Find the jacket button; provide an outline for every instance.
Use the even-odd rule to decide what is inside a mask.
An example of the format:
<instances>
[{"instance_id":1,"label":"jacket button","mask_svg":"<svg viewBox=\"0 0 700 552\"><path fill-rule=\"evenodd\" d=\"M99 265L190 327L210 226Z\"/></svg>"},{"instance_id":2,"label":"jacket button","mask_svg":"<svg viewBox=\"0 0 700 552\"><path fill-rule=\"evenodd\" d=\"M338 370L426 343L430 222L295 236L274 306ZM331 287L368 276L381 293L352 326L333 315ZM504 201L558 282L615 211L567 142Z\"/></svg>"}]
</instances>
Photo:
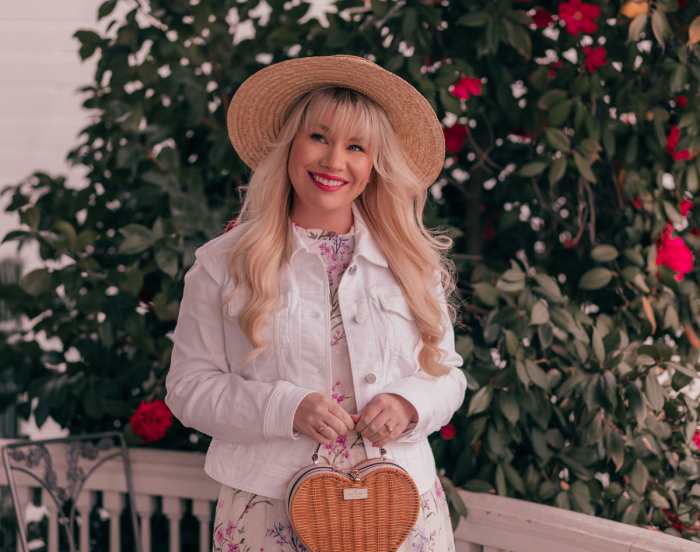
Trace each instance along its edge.
<instances>
[{"instance_id":1,"label":"jacket button","mask_svg":"<svg viewBox=\"0 0 700 552\"><path fill-rule=\"evenodd\" d=\"M362 313L358 313L355 317L355 321L360 324L364 322L365 320L365 315Z\"/></svg>"},{"instance_id":2,"label":"jacket button","mask_svg":"<svg viewBox=\"0 0 700 552\"><path fill-rule=\"evenodd\" d=\"M348 272L350 275L354 275L355 274L357 270L357 266L356 265L352 265L348 270Z\"/></svg>"},{"instance_id":3,"label":"jacket button","mask_svg":"<svg viewBox=\"0 0 700 552\"><path fill-rule=\"evenodd\" d=\"M372 384L376 382L376 375L372 373L370 373L365 378L368 383Z\"/></svg>"}]
</instances>

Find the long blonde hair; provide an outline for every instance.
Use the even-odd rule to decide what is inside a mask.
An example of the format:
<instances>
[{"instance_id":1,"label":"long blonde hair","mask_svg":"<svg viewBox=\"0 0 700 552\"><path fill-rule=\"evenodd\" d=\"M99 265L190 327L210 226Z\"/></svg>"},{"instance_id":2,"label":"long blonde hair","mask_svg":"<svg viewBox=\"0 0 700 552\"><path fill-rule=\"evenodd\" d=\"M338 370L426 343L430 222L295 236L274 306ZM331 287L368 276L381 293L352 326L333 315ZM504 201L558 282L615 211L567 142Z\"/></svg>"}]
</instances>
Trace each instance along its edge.
<instances>
[{"instance_id":1,"label":"long blonde hair","mask_svg":"<svg viewBox=\"0 0 700 552\"><path fill-rule=\"evenodd\" d=\"M329 87L312 91L298 98L288 111L284 125L267 154L253 173L248 184L240 187L243 204L237 219L237 226L245 223L247 230L225 254L229 255L229 271L237 288L220 304L220 310L243 289L247 297L247 303L238 316L238 325L254 348L240 364L249 362L268 347L260 332L268 314L278 304L280 277L284 264L290 261L293 241L292 230L289 220L293 191L287 168L291 145L298 131L322 124L330 118L333 122L331 132L334 138L345 131L369 144L376 174L355 201L372 235L403 291L421 334L423 345L418 356L419 364L426 373L437 377L448 373L451 368L441 363L442 353L439 344L446 332L440 301L447 303L449 323L455 323L457 301L452 297L455 286L455 266L447 254L454 241L442 231L428 230L423 223L423 212L427 199L427 190L412 171L384 109L368 97L352 89ZM438 272L444 290L436 296Z\"/></svg>"}]
</instances>

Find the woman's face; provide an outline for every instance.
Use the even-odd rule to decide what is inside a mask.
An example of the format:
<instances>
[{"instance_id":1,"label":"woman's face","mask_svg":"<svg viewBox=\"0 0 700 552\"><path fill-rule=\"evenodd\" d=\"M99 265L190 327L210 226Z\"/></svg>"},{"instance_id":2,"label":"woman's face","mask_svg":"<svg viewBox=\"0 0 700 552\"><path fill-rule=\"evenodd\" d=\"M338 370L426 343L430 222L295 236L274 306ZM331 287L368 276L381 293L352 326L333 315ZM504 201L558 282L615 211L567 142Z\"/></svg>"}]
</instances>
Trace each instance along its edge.
<instances>
[{"instance_id":1,"label":"woman's face","mask_svg":"<svg viewBox=\"0 0 700 552\"><path fill-rule=\"evenodd\" d=\"M288 171L294 191L293 211L296 218L307 221L318 220L323 223L335 217L346 218L351 215L351 202L360 195L371 178L373 163L368 144L346 135L332 139L329 127L333 121L326 121L325 124L305 130L299 130L292 143L288 165Z\"/></svg>"}]
</instances>

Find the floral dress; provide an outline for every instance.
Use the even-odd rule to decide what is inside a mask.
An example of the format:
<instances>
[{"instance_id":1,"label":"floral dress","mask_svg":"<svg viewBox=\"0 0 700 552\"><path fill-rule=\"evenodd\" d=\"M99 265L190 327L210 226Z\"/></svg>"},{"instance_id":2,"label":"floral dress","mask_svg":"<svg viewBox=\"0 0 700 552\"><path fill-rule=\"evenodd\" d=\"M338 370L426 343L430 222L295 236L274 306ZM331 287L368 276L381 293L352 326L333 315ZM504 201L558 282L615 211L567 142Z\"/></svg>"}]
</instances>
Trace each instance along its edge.
<instances>
[{"instance_id":1,"label":"floral dress","mask_svg":"<svg viewBox=\"0 0 700 552\"><path fill-rule=\"evenodd\" d=\"M309 552L289 522L283 500L269 498L222 485L216 509L213 537L213 552ZM317 230L306 230L292 222L295 230L310 250L317 252L325 264L330 285L331 343L331 368L334 382L331 397L350 414L357 414L349 355L338 300L338 285L354 253L354 227L346 234ZM453 552L455 547L448 507L443 489L436 474L434 486L420 497L420 511L417 523L397 552ZM367 459L362 436L354 430L339 436L334 442L319 449L319 461L345 469L350 468L361 461Z\"/></svg>"}]
</instances>

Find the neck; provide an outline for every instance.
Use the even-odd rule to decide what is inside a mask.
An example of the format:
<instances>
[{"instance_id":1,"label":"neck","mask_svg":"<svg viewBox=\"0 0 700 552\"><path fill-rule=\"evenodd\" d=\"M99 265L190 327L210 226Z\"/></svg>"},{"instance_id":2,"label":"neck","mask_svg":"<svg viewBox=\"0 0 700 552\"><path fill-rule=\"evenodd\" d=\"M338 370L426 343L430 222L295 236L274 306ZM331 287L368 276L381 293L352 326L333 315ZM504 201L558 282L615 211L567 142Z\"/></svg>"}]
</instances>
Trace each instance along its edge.
<instances>
[{"instance_id":1,"label":"neck","mask_svg":"<svg viewBox=\"0 0 700 552\"><path fill-rule=\"evenodd\" d=\"M296 202L291 207L290 217L293 222L305 229L317 229L335 232L339 234L346 234L350 232L354 221L351 205L332 211L317 211L304 208Z\"/></svg>"}]
</instances>

